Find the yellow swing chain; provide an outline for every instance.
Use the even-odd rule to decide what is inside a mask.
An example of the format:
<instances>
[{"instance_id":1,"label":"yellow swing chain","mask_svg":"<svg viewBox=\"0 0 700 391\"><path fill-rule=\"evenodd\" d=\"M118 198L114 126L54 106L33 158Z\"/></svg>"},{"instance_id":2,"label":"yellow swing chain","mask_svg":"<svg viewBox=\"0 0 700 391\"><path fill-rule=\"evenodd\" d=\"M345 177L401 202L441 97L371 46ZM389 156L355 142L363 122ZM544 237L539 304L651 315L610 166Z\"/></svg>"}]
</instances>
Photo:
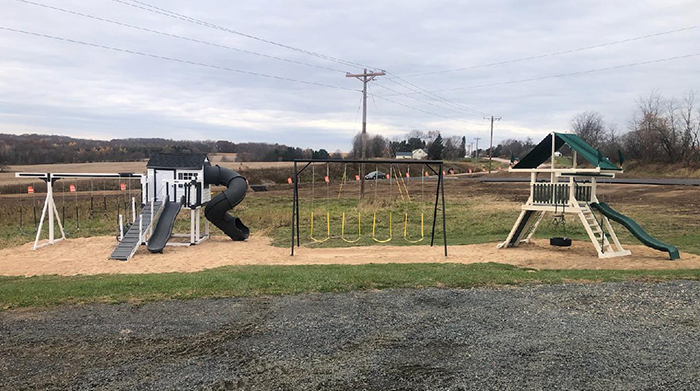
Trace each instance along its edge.
<instances>
[{"instance_id":1,"label":"yellow swing chain","mask_svg":"<svg viewBox=\"0 0 700 391\"><path fill-rule=\"evenodd\" d=\"M389 214L389 235L387 239L377 239L375 234L376 230L376 208L373 215L372 234L372 238L375 242L382 243L386 243L392 240L393 235L392 218L392 213L390 209ZM390 193L393 186L391 182L394 174L393 169L393 165L390 165L390 171L388 179L389 179L389 185ZM376 206L376 179L378 175L375 174L375 208ZM374 171L378 171L378 169Z\"/></svg>"},{"instance_id":2,"label":"yellow swing chain","mask_svg":"<svg viewBox=\"0 0 700 391\"><path fill-rule=\"evenodd\" d=\"M421 171L421 188L420 207L421 211L420 215L421 217L421 235L419 239L409 239L408 234L408 211L405 212L404 227L404 240L410 243L418 243L424 240L425 237L424 232L424 224L423 201L424 187L424 183L423 168ZM408 176L410 177L410 165L407 169ZM406 189L407 195L408 193L408 189Z\"/></svg>"},{"instance_id":3,"label":"yellow swing chain","mask_svg":"<svg viewBox=\"0 0 700 391\"><path fill-rule=\"evenodd\" d=\"M358 203L358 237L355 239L347 239L345 236L345 227L346 221L345 212L342 213L341 234L341 239L348 243L353 243L357 242L361 239L362 235L361 226L361 213L359 209L359 198L361 198L361 193L357 193L359 194ZM344 167L343 179L341 181L340 190L338 196L339 200L340 199L343 186L347 178L347 162Z\"/></svg>"},{"instance_id":4,"label":"yellow swing chain","mask_svg":"<svg viewBox=\"0 0 700 391\"><path fill-rule=\"evenodd\" d=\"M310 233L309 238L313 240L314 242L318 243L322 243L330 239L330 214L328 210L326 211L327 235L324 239L318 239L314 237L314 209L315 187L315 166L312 162L312 209L310 217ZM327 173L328 171L328 165L327 167Z\"/></svg>"}]
</instances>

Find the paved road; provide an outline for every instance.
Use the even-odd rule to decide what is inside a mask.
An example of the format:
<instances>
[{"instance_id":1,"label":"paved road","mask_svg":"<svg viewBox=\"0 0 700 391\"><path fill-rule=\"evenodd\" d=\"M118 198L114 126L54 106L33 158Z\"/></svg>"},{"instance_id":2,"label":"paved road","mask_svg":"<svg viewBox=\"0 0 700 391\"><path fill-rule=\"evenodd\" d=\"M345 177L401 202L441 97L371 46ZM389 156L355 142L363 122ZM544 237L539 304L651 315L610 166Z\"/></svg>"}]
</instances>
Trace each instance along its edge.
<instances>
[{"instance_id":1,"label":"paved road","mask_svg":"<svg viewBox=\"0 0 700 391\"><path fill-rule=\"evenodd\" d=\"M67 306L45 311L8 311L0 313L0 389L26 389L116 389L375 390L546 390L700 390L700 282L685 281L664 283L620 283L448 290L444 289L366 291L340 294L308 294L291 296L174 301L145 304Z\"/></svg>"},{"instance_id":2,"label":"paved road","mask_svg":"<svg viewBox=\"0 0 700 391\"><path fill-rule=\"evenodd\" d=\"M626 184L649 185L677 185L700 186L700 179L688 178L660 178L656 179L644 178L597 178L598 183ZM486 183L527 183L531 180L526 177L521 178L481 178L481 182ZM548 182L548 180L541 179L540 182ZM568 182L568 180L562 180L562 182Z\"/></svg>"}]
</instances>

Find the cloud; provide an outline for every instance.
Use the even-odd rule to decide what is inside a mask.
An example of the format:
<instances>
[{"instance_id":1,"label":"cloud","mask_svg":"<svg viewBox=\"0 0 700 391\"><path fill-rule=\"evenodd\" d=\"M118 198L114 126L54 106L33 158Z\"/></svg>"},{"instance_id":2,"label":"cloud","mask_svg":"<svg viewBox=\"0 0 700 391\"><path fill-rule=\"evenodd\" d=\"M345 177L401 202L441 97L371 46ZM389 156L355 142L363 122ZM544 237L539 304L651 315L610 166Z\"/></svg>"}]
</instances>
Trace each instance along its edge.
<instances>
[{"instance_id":1,"label":"cloud","mask_svg":"<svg viewBox=\"0 0 700 391\"><path fill-rule=\"evenodd\" d=\"M0 132L38 132L102 138L133 137L163 137L278 142L303 147L347 150L360 125L358 110L360 82L342 74L362 70L272 45L105 0L100 2L37 0L46 4L148 28L338 70L330 71L172 38L7 0L0 25L141 52L352 89L348 91L254 76L46 39L0 30ZM471 66L587 46L694 25L700 18L700 8L692 1L604 1L556 2L503 0L481 3L445 1L388 1L365 4L360 10L350 1L254 2L191 2L183 0L149 0L152 4L263 38L390 71L394 75L408 75ZM679 96L686 90L700 89L696 58L576 76L439 93L453 104L422 94L390 97L402 106L376 98L368 102L368 131L392 138L414 129L440 130L447 135L488 138L488 126L482 114L456 108L455 104L502 117L494 132L494 139L540 137L550 130L566 130L571 116L584 110L600 111L608 121L624 128L633 111L635 98L656 88L668 96ZM428 91L495 83L580 71L697 52L698 29L663 36L537 60L431 75L407 77L408 81ZM409 93L417 90L390 75L372 82L372 94L391 95L383 86Z\"/></svg>"}]
</instances>

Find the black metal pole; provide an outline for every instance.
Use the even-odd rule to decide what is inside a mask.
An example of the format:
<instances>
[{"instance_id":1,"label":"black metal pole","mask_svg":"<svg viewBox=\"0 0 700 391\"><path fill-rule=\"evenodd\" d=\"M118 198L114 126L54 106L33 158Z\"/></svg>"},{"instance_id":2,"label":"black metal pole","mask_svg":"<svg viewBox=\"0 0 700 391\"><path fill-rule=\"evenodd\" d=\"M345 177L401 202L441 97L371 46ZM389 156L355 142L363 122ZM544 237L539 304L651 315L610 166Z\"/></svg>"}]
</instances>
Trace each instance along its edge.
<instances>
[{"instance_id":1,"label":"black metal pole","mask_svg":"<svg viewBox=\"0 0 700 391\"><path fill-rule=\"evenodd\" d=\"M292 227L291 232L291 247L290 256L294 256L295 234L295 218L297 213L296 209L297 205L297 164L298 163L294 162L293 171L293 197L292 210L291 223Z\"/></svg>"},{"instance_id":2,"label":"black metal pole","mask_svg":"<svg viewBox=\"0 0 700 391\"><path fill-rule=\"evenodd\" d=\"M439 171L440 177L441 188L442 200L442 218L443 232L444 252L446 258L447 256L447 250L446 227L446 221L445 198L445 190L443 170L443 165L441 162L440 167L440 173Z\"/></svg>"},{"instance_id":3,"label":"black metal pole","mask_svg":"<svg viewBox=\"0 0 700 391\"><path fill-rule=\"evenodd\" d=\"M299 175L297 173L297 178L295 178L296 194L296 223L297 247L300 247L300 218L299 195L299 191L298 184L296 184L298 180Z\"/></svg>"},{"instance_id":4,"label":"black metal pole","mask_svg":"<svg viewBox=\"0 0 700 391\"><path fill-rule=\"evenodd\" d=\"M437 211L439 198L441 186L441 179L440 181L441 170L438 174L438 178L436 190L436 195L434 209L432 228L431 235L431 247L433 246L434 242L435 226L436 228Z\"/></svg>"}]
</instances>

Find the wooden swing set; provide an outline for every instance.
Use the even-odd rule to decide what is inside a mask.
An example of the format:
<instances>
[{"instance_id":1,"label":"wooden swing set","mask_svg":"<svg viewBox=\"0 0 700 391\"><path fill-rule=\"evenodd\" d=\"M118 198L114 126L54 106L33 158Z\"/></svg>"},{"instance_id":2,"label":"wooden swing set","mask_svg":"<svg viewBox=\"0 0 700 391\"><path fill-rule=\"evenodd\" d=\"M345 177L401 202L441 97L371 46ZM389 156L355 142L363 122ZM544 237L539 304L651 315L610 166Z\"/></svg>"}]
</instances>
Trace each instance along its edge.
<instances>
[{"instance_id":1,"label":"wooden swing set","mask_svg":"<svg viewBox=\"0 0 700 391\"><path fill-rule=\"evenodd\" d=\"M318 217L316 211L315 197L316 191L316 165L325 164L325 175L323 179L326 186L326 201L330 200L331 189L330 164L344 164L343 174L339 184L337 199L340 199L349 179L347 164L358 164L358 169L354 180L359 181L370 180L374 182L374 205L377 206L378 194L379 164L389 164L389 172L386 176L390 191L390 197L393 197L393 186L397 186L398 196L405 202L412 202L408 184L412 178L410 170L411 165L419 165L423 167L420 172L420 236L409 234L409 212L406 206L404 210L403 239L407 242L415 244L425 241L425 216L423 203L425 182L431 179L430 171L437 180L430 242L431 248L434 244L435 228L437 220L438 205L441 201L444 253L447 257L447 251L443 165L443 161L417 160L413 161L399 160L349 160L327 159L294 159L293 176L290 181L293 186L291 255L293 256L295 244L299 248L301 240L299 204L299 184L302 173L311 166L311 210L309 218L309 239L315 243L323 243L333 238L331 234L331 211L326 206L325 237L318 236L320 230L316 229ZM365 186L358 186L357 236L348 237L345 230L348 225L349 215L344 210L341 214L341 233L339 238L347 243L357 243L363 238L362 223L362 213L359 209L359 202L363 197L362 190ZM372 214L371 240L378 243L388 243L394 239L394 223L392 210L388 214L388 232L386 237L378 237L378 224L376 207ZM375 170L373 178L365 179L365 164L375 164ZM407 165L406 173L402 173L398 165ZM303 164L300 169L299 164Z\"/></svg>"}]
</instances>

